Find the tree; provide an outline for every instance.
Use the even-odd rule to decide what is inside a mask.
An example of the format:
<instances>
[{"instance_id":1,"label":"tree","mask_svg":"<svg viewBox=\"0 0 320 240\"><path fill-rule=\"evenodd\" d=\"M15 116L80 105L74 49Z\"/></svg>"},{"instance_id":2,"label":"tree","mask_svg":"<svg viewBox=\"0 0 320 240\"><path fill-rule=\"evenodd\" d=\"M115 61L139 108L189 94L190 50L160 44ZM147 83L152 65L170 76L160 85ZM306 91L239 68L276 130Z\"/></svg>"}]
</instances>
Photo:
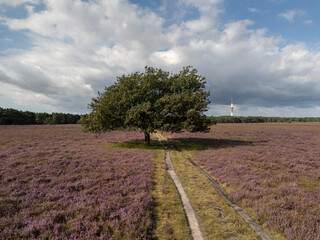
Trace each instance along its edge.
<instances>
[{"instance_id":1,"label":"tree","mask_svg":"<svg viewBox=\"0 0 320 240\"><path fill-rule=\"evenodd\" d=\"M197 69L190 67L185 67L179 73L174 74L151 67L145 67L145 73L137 72L119 77L113 85L106 87L103 93L98 92L98 97L94 98L89 106L92 110L82 121L85 129L94 132L103 132L115 130L130 130L141 129L145 135L145 141L150 145L150 134L158 130L176 132L180 132L186 130L191 132L204 131L209 131L210 120L202 113L207 110L209 92L205 91L205 78L197 74Z\"/></svg>"},{"instance_id":2,"label":"tree","mask_svg":"<svg viewBox=\"0 0 320 240\"><path fill-rule=\"evenodd\" d=\"M36 124L45 124L45 120L49 117L50 117L50 114L46 113L36 113Z\"/></svg>"}]
</instances>

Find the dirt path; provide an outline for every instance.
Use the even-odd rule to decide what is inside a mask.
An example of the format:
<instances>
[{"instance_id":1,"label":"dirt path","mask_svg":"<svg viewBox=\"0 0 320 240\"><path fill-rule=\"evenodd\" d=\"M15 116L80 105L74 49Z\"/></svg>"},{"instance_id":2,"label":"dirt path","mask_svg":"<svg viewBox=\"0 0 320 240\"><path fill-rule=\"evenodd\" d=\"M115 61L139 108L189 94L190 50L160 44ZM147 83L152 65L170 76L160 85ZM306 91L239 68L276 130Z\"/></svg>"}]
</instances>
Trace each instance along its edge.
<instances>
[{"instance_id":1,"label":"dirt path","mask_svg":"<svg viewBox=\"0 0 320 240\"><path fill-rule=\"evenodd\" d=\"M163 144L160 136L158 135L159 140L165 150L165 156L167 166L167 170L173 181L179 193L183 206L189 225L193 239L196 240L202 240L204 239L200 226L199 222L197 218L194 210L191 205L187 195L180 181L175 172L171 162L169 148Z\"/></svg>"},{"instance_id":2,"label":"dirt path","mask_svg":"<svg viewBox=\"0 0 320 240\"><path fill-rule=\"evenodd\" d=\"M238 214L249 226L262 240L273 240L273 238L253 219L238 205L234 203L230 196L225 192L222 189L216 181L207 173L199 166L188 156L183 152L179 149L174 146L172 147L176 149L176 150L194 166L196 167L199 172L207 178L207 179L220 195ZM169 143L168 139L166 141Z\"/></svg>"}]
</instances>

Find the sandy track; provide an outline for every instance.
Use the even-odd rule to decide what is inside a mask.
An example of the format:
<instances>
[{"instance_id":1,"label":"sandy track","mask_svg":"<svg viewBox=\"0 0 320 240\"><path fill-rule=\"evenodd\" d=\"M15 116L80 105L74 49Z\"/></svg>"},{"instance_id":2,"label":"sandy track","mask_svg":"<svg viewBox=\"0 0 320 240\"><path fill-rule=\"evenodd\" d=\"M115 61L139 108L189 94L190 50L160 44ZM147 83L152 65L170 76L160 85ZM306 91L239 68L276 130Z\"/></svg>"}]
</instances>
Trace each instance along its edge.
<instances>
[{"instance_id":1,"label":"sandy track","mask_svg":"<svg viewBox=\"0 0 320 240\"><path fill-rule=\"evenodd\" d=\"M165 158L167 167L167 171L172 179L179 193L183 206L188 222L191 232L192 236L194 240L203 240L204 238L201 230L200 225L195 212L190 203L190 201L181 183L181 182L175 172L170 158L170 151L168 147L163 144L159 135L158 135L160 143L161 143L165 150Z\"/></svg>"},{"instance_id":2,"label":"sandy track","mask_svg":"<svg viewBox=\"0 0 320 240\"><path fill-rule=\"evenodd\" d=\"M244 211L240 206L235 203L234 202L229 195L225 192L224 191L214 179L199 166L187 155L179 149L174 146L175 149L194 166L195 166L202 175L204 175L211 184L216 190L223 198L238 214L249 226L262 240L273 240L273 239L261 226Z\"/></svg>"}]
</instances>

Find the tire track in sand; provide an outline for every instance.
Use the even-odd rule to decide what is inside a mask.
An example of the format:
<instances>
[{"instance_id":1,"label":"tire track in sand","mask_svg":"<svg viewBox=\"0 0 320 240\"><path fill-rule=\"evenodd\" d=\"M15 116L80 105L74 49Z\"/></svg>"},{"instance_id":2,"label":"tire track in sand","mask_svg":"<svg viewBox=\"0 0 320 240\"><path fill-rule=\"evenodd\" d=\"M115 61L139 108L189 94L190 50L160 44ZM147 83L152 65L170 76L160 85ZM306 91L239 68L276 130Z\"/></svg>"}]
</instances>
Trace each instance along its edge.
<instances>
[{"instance_id":1,"label":"tire track in sand","mask_svg":"<svg viewBox=\"0 0 320 240\"><path fill-rule=\"evenodd\" d=\"M176 187L179 193L187 219L191 233L192 236L194 240L204 240L204 239L200 226L199 222L196 216L196 214L190 203L190 201L179 179L174 170L170 157L170 151L168 147L164 145L161 139L160 135L158 135L159 141L163 147L165 151L165 157L167 168L167 172L168 172Z\"/></svg>"},{"instance_id":2,"label":"tire track in sand","mask_svg":"<svg viewBox=\"0 0 320 240\"><path fill-rule=\"evenodd\" d=\"M243 208L242 208L234 202L231 198L220 186L214 179L197 164L186 154L175 146L175 145L171 144L172 147L176 150L194 166L195 166L200 173L207 178L207 179L224 200L235 210L238 214L259 237L263 240L274 240L256 221L245 212ZM162 136L168 144L170 142Z\"/></svg>"}]
</instances>

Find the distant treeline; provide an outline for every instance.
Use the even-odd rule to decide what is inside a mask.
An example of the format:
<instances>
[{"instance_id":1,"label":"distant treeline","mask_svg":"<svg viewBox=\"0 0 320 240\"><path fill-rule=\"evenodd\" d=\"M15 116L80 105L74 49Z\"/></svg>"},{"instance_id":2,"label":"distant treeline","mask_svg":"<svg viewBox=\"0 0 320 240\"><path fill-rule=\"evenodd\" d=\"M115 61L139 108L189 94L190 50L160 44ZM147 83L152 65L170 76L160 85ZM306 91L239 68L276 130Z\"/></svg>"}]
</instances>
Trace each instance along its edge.
<instances>
[{"instance_id":1,"label":"distant treeline","mask_svg":"<svg viewBox=\"0 0 320 240\"><path fill-rule=\"evenodd\" d=\"M79 123L79 121L83 115L76 114L62 113L36 113L28 111L20 111L15 109L9 108L5 109L0 107L0 125L20 125L43 124L74 124ZM302 118L292 117L268 117L250 116L246 117L240 116L208 116L208 118L212 124L223 123L254 123L277 122L320 122L320 117L306 117Z\"/></svg>"},{"instance_id":2,"label":"distant treeline","mask_svg":"<svg viewBox=\"0 0 320 240\"><path fill-rule=\"evenodd\" d=\"M43 124L74 124L78 122L80 120L81 116L77 114L55 113L50 114L48 113L36 113L28 111L21 111L14 109L10 108L6 109L0 107L0 125L20 125Z\"/></svg>"},{"instance_id":3,"label":"distant treeline","mask_svg":"<svg viewBox=\"0 0 320 240\"><path fill-rule=\"evenodd\" d=\"M240 117L232 116L208 116L212 124L223 123L255 123L276 122L320 122L320 117L306 117L302 118L294 117L268 117L250 116L246 117L238 116Z\"/></svg>"}]
</instances>

